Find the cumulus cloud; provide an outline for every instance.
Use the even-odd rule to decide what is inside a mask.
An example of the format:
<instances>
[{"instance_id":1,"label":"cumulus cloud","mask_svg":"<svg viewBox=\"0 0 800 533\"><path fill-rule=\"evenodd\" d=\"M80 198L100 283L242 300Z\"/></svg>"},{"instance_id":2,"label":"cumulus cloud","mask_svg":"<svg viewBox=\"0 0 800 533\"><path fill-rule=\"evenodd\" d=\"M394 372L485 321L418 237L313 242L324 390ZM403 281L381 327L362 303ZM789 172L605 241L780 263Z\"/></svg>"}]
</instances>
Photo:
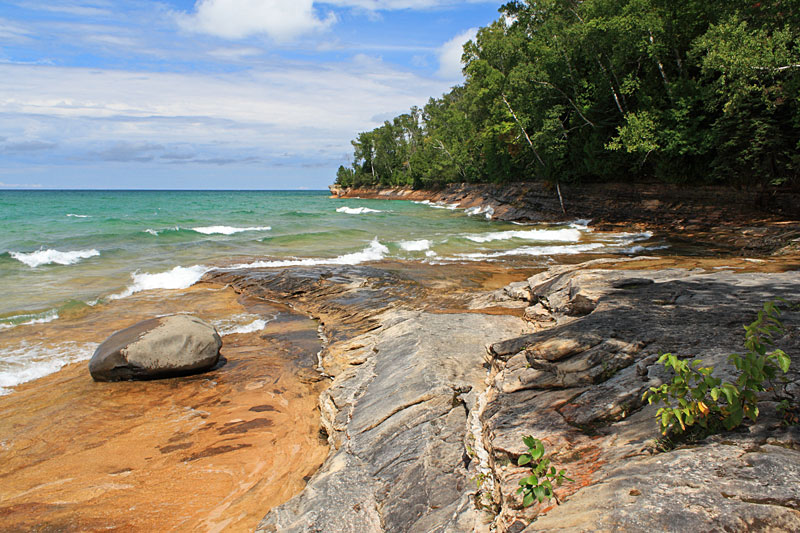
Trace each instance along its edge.
<instances>
[{"instance_id":1,"label":"cumulus cloud","mask_svg":"<svg viewBox=\"0 0 800 533\"><path fill-rule=\"evenodd\" d=\"M439 67L438 74L441 78L453 80L462 78L462 65L461 60L463 53L463 44L476 38L478 28L470 28L446 42L439 50Z\"/></svg>"},{"instance_id":2,"label":"cumulus cloud","mask_svg":"<svg viewBox=\"0 0 800 533\"><path fill-rule=\"evenodd\" d=\"M194 12L187 14L183 13L178 15L178 22L184 29L195 32L208 34L229 39L240 39L255 35L265 35L276 41L283 42L291 40L301 35L326 29L336 22L336 16L331 11L321 18L314 8L312 0L198 0Z\"/></svg>"}]
</instances>

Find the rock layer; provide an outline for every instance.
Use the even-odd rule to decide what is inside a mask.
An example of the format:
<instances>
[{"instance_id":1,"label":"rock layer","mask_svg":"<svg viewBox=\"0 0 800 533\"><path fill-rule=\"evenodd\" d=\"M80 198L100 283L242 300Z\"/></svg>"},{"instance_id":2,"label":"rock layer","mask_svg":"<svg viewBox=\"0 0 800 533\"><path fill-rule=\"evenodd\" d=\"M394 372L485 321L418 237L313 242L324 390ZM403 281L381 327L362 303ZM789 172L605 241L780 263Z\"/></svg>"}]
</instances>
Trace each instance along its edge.
<instances>
[{"instance_id":1,"label":"rock layer","mask_svg":"<svg viewBox=\"0 0 800 533\"><path fill-rule=\"evenodd\" d=\"M656 360L661 353L670 352L712 364L718 377L734 382L736 373L726 356L744 350L742 325L753 321L765 300L798 296L800 272L765 274L676 269L659 270L603 270L604 262L557 267L528 279L529 304L548 309L553 324L540 331L492 345L496 371L484 423L500 488L494 495L502 505L497 529L515 531L734 531L755 530L794 531L800 526L800 429L780 424L771 395L765 394L758 423L686 447L659 454L656 406L642 405L644 391L671 378ZM556 464L576 480L560 489L565 502L551 510L538 505L524 510L513 491L526 470L515 466L515 459L526 450L519 436L531 434L544 441ZM790 354L800 353L800 314L790 306L786 304L782 318L787 328L777 343ZM800 368L795 360L785 383L776 383L784 397L800 398ZM582 302L581 313L574 313L575 301Z\"/></svg>"},{"instance_id":2,"label":"rock layer","mask_svg":"<svg viewBox=\"0 0 800 533\"><path fill-rule=\"evenodd\" d=\"M301 494L268 513L258 531L404 532L409 531L574 531L797 530L800 525L800 429L780 424L773 400L765 396L759 423L666 452L661 451L654 406L642 405L643 391L670 378L656 361L660 352L675 352L716 366L719 377L733 380L726 355L742 349L742 325L751 322L765 300L798 295L800 273L735 273L729 269L636 269L636 260L620 266L609 260L556 267L490 295L476 295L470 312L437 312L431 308L430 291L400 272L368 266L210 273L210 278L262 299L289 298L297 307L320 318L330 342L321 354L321 368L334 379L318 403L332 453ZM527 434L543 440L555 464L575 480L557 489L562 505L522 507L516 489L526 470L515 465ZM800 352L800 311L787 309L782 317L787 329L777 343L791 355ZM800 379L796 360L780 390L789 397L800 398ZM525 319L510 314L526 306Z\"/></svg>"},{"instance_id":3,"label":"rock layer","mask_svg":"<svg viewBox=\"0 0 800 533\"><path fill-rule=\"evenodd\" d=\"M173 315L143 321L113 334L96 349L89 363L89 371L95 381L115 381L158 378L185 375L210 369L218 362L222 342L214 327L199 318L187 315Z\"/></svg>"}]
</instances>

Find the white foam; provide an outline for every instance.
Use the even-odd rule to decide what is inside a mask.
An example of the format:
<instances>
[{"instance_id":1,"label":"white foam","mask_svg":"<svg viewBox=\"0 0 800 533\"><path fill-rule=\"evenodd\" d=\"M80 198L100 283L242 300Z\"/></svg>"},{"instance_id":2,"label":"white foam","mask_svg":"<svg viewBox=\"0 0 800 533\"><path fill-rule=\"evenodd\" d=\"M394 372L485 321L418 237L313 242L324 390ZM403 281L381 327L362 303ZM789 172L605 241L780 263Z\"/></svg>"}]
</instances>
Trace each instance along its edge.
<instances>
[{"instance_id":1,"label":"white foam","mask_svg":"<svg viewBox=\"0 0 800 533\"><path fill-rule=\"evenodd\" d=\"M236 334L244 334L251 333L263 330L275 317L268 319L261 318L256 315L236 315L227 319L213 322L220 336Z\"/></svg>"},{"instance_id":2,"label":"white foam","mask_svg":"<svg viewBox=\"0 0 800 533\"><path fill-rule=\"evenodd\" d=\"M67 342L49 346L42 344L31 344L24 342L15 348L0 350L0 395L10 394L12 386L13 387L56 372L66 365L72 363L90 359L98 344L94 343L83 343Z\"/></svg>"},{"instance_id":3,"label":"white foam","mask_svg":"<svg viewBox=\"0 0 800 533\"><path fill-rule=\"evenodd\" d=\"M649 252L649 251L666 249L670 248L670 245L664 245L648 247L643 246L639 245L635 245L615 251L618 253L627 254L637 254L643 252Z\"/></svg>"},{"instance_id":4,"label":"white foam","mask_svg":"<svg viewBox=\"0 0 800 533\"><path fill-rule=\"evenodd\" d=\"M494 214L494 209L489 206L475 206L477 207L472 207L465 210L465 214L469 216L479 215L484 214L487 219L491 219Z\"/></svg>"},{"instance_id":5,"label":"white foam","mask_svg":"<svg viewBox=\"0 0 800 533\"><path fill-rule=\"evenodd\" d=\"M494 252L490 253L475 253L457 254L454 259L479 260L492 259L502 257L520 255L542 256L543 255L558 255L562 254L567 255L583 253L589 252L604 247L602 243L589 243L585 244L558 246L527 246L505 251Z\"/></svg>"},{"instance_id":6,"label":"white foam","mask_svg":"<svg viewBox=\"0 0 800 533\"><path fill-rule=\"evenodd\" d=\"M591 219L579 219L570 223L570 227L586 231L586 230L591 231L588 226L591 222Z\"/></svg>"},{"instance_id":7,"label":"white foam","mask_svg":"<svg viewBox=\"0 0 800 533\"><path fill-rule=\"evenodd\" d=\"M424 240L407 241L403 241L398 244L403 250L408 251L422 251L429 250L431 246L431 240Z\"/></svg>"},{"instance_id":8,"label":"white foam","mask_svg":"<svg viewBox=\"0 0 800 533\"><path fill-rule=\"evenodd\" d=\"M350 214L355 215L371 213L379 213L383 211L376 210L364 207L353 208L347 207L339 207L336 211L340 213Z\"/></svg>"},{"instance_id":9,"label":"white foam","mask_svg":"<svg viewBox=\"0 0 800 533\"><path fill-rule=\"evenodd\" d=\"M432 202L428 200L422 201L413 201L412 203L420 205L425 205L432 208L441 209L454 210L458 209L458 203L450 204L443 203L437 202Z\"/></svg>"},{"instance_id":10,"label":"white foam","mask_svg":"<svg viewBox=\"0 0 800 533\"><path fill-rule=\"evenodd\" d=\"M208 235L215 234L230 235L243 232L258 231L270 231L271 227L267 226L251 227L236 227L216 225L218 226L198 227L192 228L192 230L199 233Z\"/></svg>"},{"instance_id":11,"label":"white foam","mask_svg":"<svg viewBox=\"0 0 800 533\"><path fill-rule=\"evenodd\" d=\"M73 214L68 214L65 216L69 217L80 218L90 218L90 216L89 215Z\"/></svg>"},{"instance_id":12,"label":"white foam","mask_svg":"<svg viewBox=\"0 0 800 533\"><path fill-rule=\"evenodd\" d=\"M519 239L540 241L545 242L576 242L580 240L581 236L581 232L573 228L568 229L548 230L536 229L538 230L513 230L480 234L465 235L466 238L474 242L483 243L491 242L501 240Z\"/></svg>"},{"instance_id":13,"label":"white foam","mask_svg":"<svg viewBox=\"0 0 800 533\"><path fill-rule=\"evenodd\" d=\"M64 252L52 249L43 249L38 251L29 253L15 252L10 252L11 257L33 268L40 266L49 264L72 265L84 259L101 255L99 251L95 249Z\"/></svg>"},{"instance_id":14,"label":"white foam","mask_svg":"<svg viewBox=\"0 0 800 533\"><path fill-rule=\"evenodd\" d=\"M154 236L158 236L159 234L159 232L155 230L151 229L145 229L144 232Z\"/></svg>"},{"instance_id":15,"label":"white foam","mask_svg":"<svg viewBox=\"0 0 800 533\"><path fill-rule=\"evenodd\" d=\"M111 299L121 299L142 291L161 289L166 289L171 290L188 288L197 282L211 268L201 265L196 265L191 267L184 267L178 266L169 271L155 274L134 272L131 276L134 282L126 290L121 293L110 296Z\"/></svg>"},{"instance_id":16,"label":"white foam","mask_svg":"<svg viewBox=\"0 0 800 533\"><path fill-rule=\"evenodd\" d=\"M235 265L229 268L233 269L244 268L265 268L278 267L301 266L330 265L354 265L370 261L376 261L382 259L385 255L389 253L389 249L378 241L376 236L364 250L329 259L319 258L295 259L268 261L260 261L252 263Z\"/></svg>"}]
</instances>

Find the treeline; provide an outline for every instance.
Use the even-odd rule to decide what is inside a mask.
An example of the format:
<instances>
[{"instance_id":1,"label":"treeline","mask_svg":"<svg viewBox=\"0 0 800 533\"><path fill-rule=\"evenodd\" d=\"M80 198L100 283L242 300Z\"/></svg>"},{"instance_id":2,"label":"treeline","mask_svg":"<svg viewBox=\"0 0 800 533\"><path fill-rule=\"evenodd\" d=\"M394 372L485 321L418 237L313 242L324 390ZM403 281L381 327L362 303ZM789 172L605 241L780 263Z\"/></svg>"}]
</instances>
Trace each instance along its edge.
<instances>
[{"instance_id":1,"label":"treeline","mask_svg":"<svg viewBox=\"0 0 800 533\"><path fill-rule=\"evenodd\" d=\"M464 47L465 83L446 94L356 137L352 167L339 167L336 183L342 186L405 186L429 188L452 182L560 181L660 179L673 182L759 184L797 181L800 160L800 0L731 1L727 0L529 0L509 2L500 9L501 16Z\"/></svg>"}]
</instances>

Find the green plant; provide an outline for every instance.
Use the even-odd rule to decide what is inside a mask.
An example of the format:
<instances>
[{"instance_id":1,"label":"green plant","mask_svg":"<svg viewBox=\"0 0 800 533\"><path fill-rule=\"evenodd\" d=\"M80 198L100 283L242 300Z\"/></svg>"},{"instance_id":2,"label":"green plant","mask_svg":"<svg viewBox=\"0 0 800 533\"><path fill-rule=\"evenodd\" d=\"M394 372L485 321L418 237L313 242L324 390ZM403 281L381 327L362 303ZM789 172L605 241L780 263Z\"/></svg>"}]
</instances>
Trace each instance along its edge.
<instances>
[{"instance_id":1,"label":"green plant","mask_svg":"<svg viewBox=\"0 0 800 533\"><path fill-rule=\"evenodd\" d=\"M565 481L574 481L565 476L566 470L557 471L555 467L550 466L550 459L544 457L545 450L543 442L531 436L526 436L522 440L529 450L520 456L517 462L519 466L530 465L532 473L519 481L517 492L523 494L523 506L527 507L533 504L536 499L540 502L553 498L558 499L554 492L554 485L559 486Z\"/></svg>"},{"instance_id":2,"label":"green plant","mask_svg":"<svg viewBox=\"0 0 800 533\"><path fill-rule=\"evenodd\" d=\"M642 396L650 404L662 402L664 406L656 414L663 434L672 433L682 434L690 427L697 424L708 432L718 431L721 426L728 430L733 429L741 424L746 417L754 421L758 418L758 393L769 389L776 390L773 382L778 375L778 371L788 372L791 360L781 349L771 349L774 345L774 335L783 331L783 326L779 319L780 311L775 302L766 302L754 322L744 327L746 354L732 354L728 359L740 373L735 383L728 383L712 376L713 367L703 367L701 359L690 363L670 353L664 354L657 361L673 371L675 375L671 381L658 387L652 387Z\"/></svg>"}]
</instances>

